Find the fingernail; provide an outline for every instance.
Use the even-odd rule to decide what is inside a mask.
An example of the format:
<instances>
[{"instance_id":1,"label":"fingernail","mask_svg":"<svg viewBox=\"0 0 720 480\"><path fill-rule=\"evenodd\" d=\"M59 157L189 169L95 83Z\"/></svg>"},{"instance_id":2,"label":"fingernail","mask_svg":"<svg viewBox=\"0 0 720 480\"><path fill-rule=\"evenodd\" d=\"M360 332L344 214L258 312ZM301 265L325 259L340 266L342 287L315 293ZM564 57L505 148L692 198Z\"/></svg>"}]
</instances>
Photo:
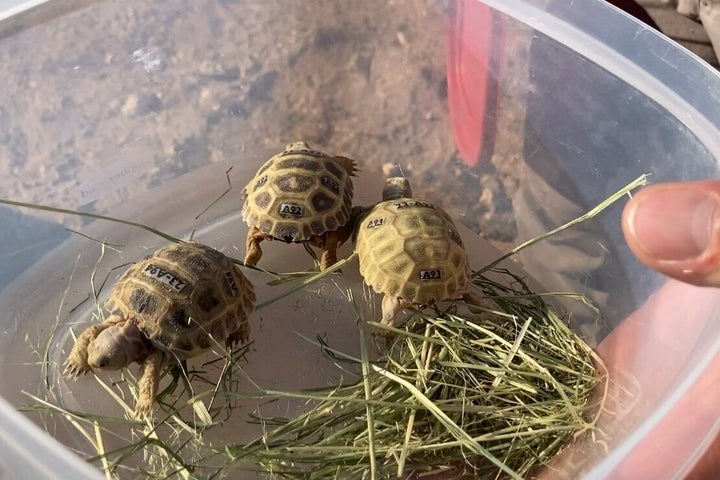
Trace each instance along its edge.
<instances>
[{"instance_id":1,"label":"fingernail","mask_svg":"<svg viewBox=\"0 0 720 480\"><path fill-rule=\"evenodd\" d=\"M631 230L640 246L652 257L661 261L678 261L694 259L703 254L710 243L716 211L718 207L718 199L704 192L689 188L678 187L657 190L640 198L630 214L629 223Z\"/></svg>"}]
</instances>

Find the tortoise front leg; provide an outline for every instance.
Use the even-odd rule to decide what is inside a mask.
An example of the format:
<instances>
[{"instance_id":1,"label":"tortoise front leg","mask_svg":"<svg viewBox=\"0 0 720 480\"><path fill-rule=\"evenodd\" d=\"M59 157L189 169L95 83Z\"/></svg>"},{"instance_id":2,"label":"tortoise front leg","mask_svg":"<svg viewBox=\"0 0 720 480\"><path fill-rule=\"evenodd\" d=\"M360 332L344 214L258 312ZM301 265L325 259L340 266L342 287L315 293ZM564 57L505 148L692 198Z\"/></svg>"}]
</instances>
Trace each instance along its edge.
<instances>
[{"instance_id":1,"label":"tortoise front leg","mask_svg":"<svg viewBox=\"0 0 720 480\"><path fill-rule=\"evenodd\" d=\"M138 398L135 410L138 417L143 418L152 418L152 409L155 398L158 392L160 376L164 355L160 350L156 350L147 357L141 366L138 384Z\"/></svg>"},{"instance_id":2,"label":"tortoise front leg","mask_svg":"<svg viewBox=\"0 0 720 480\"><path fill-rule=\"evenodd\" d=\"M86 373L91 370L87 360L88 356L88 347L97 337L101 332L114 324L104 322L104 323L91 326L84 331L78 336L70 353L64 364L64 375L69 378L76 378Z\"/></svg>"},{"instance_id":3,"label":"tortoise front leg","mask_svg":"<svg viewBox=\"0 0 720 480\"><path fill-rule=\"evenodd\" d=\"M383 315L381 323L390 326L394 326L395 318L405 305L405 303L398 298L387 294L382 298L382 315Z\"/></svg>"},{"instance_id":4,"label":"tortoise front leg","mask_svg":"<svg viewBox=\"0 0 720 480\"><path fill-rule=\"evenodd\" d=\"M246 254L244 263L248 265L256 265L262 256L262 251L260 247L261 242L269 238L267 234L255 227L251 227L247 233L246 242Z\"/></svg>"}]
</instances>

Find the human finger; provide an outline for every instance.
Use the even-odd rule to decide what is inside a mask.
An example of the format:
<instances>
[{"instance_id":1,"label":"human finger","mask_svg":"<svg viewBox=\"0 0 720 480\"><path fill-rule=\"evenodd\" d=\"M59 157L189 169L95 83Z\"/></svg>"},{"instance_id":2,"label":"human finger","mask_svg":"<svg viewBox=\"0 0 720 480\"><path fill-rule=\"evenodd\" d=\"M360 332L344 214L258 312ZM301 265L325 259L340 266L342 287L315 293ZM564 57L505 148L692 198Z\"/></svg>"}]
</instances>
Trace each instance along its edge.
<instances>
[{"instance_id":1,"label":"human finger","mask_svg":"<svg viewBox=\"0 0 720 480\"><path fill-rule=\"evenodd\" d=\"M629 201L623 212L622 225L627 243L636 256L647 266L668 276L694 285L720 287L720 181L706 180L707 181L663 183L649 186L642 190Z\"/></svg>"}]
</instances>

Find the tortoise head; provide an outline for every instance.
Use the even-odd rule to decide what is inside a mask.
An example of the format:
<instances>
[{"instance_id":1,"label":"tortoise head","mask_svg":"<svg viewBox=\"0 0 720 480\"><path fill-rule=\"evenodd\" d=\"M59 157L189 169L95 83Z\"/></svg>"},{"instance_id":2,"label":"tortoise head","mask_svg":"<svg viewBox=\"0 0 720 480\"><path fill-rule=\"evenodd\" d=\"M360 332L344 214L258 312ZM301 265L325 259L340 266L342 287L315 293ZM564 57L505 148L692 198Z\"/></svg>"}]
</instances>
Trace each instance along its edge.
<instances>
[{"instance_id":1,"label":"tortoise head","mask_svg":"<svg viewBox=\"0 0 720 480\"><path fill-rule=\"evenodd\" d=\"M386 179L384 188L383 189L382 197L383 201L394 200L402 198L408 198L412 197L412 191L408 179L404 177L392 177L387 179Z\"/></svg>"},{"instance_id":2,"label":"tortoise head","mask_svg":"<svg viewBox=\"0 0 720 480\"><path fill-rule=\"evenodd\" d=\"M292 143L286 145L285 150L286 152L293 151L308 151L312 150L307 143L303 141L301 141Z\"/></svg>"},{"instance_id":3,"label":"tortoise head","mask_svg":"<svg viewBox=\"0 0 720 480\"><path fill-rule=\"evenodd\" d=\"M145 335L131 322L124 322L116 323L105 329L88 345L87 363L92 369L109 370L117 370L127 366L134 361L143 360L149 352L145 342ZM107 321L111 323L114 319L112 315Z\"/></svg>"}]
</instances>

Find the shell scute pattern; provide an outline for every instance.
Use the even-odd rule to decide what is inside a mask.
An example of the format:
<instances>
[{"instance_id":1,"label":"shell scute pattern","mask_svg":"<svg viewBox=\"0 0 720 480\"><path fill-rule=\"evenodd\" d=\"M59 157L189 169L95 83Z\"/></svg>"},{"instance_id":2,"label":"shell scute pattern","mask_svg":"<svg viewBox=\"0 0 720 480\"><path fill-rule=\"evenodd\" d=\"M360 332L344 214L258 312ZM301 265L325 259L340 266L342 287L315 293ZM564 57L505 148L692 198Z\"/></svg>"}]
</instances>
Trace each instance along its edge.
<instances>
[{"instance_id":1,"label":"shell scute pattern","mask_svg":"<svg viewBox=\"0 0 720 480\"><path fill-rule=\"evenodd\" d=\"M228 257L209 247L193 242L166 246L127 269L110 291L106 307L111 313L103 323L90 326L78 336L65 362L64 374L72 379L93 370L119 370L134 362L141 363L141 375L138 381L138 396L135 411L141 417L151 417L163 365L192 357L215 345L229 345L247 341L249 334L248 319L255 307L255 293L252 285Z\"/></svg>"},{"instance_id":2,"label":"shell scute pattern","mask_svg":"<svg viewBox=\"0 0 720 480\"><path fill-rule=\"evenodd\" d=\"M280 160L277 163L277 168L282 170L285 169L301 169L313 172L319 171L323 168L321 163L310 158L308 156L318 157L322 156L316 152L312 152L308 150L303 150L302 153L306 156L294 156L288 159ZM296 152L290 151L285 151L279 156L282 157L292 155Z\"/></svg>"},{"instance_id":3,"label":"shell scute pattern","mask_svg":"<svg viewBox=\"0 0 720 480\"><path fill-rule=\"evenodd\" d=\"M311 204L316 212L322 213L333 208L336 203L337 198L333 198L329 195L321 191L318 191L311 196L310 200ZM332 217L328 217L327 221L332 220L336 225L336 219Z\"/></svg>"},{"instance_id":4,"label":"shell scute pattern","mask_svg":"<svg viewBox=\"0 0 720 480\"><path fill-rule=\"evenodd\" d=\"M273 198L269 192L261 192L254 196L254 202L255 206L259 208L261 212L262 211L267 211L272 202Z\"/></svg>"},{"instance_id":5,"label":"shell scute pattern","mask_svg":"<svg viewBox=\"0 0 720 480\"><path fill-rule=\"evenodd\" d=\"M296 172L292 172L277 176L274 183L274 186L277 190L277 194L280 195L284 193L300 193L305 192L314 186L315 182L313 176L300 174Z\"/></svg>"},{"instance_id":6,"label":"shell scute pattern","mask_svg":"<svg viewBox=\"0 0 720 480\"><path fill-rule=\"evenodd\" d=\"M330 163L326 165L327 170L338 179L342 179L346 174L344 170L339 167L337 163Z\"/></svg>"},{"instance_id":7,"label":"shell scute pattern","mask_svg":"<svg viewBox=\"0 0 720 480\"><path fill-rule=\"evenodd\" d=\"M356 242L361 274L365 280L376 292L399 298L405 302L420 305L426 305L463 295L468 289L470 272L467 257L453 221L445 212L431 203L413 199L381 201L366 215L359 226Z\"/></svg>"},{"instance_id":8,"label":"shell scute pattern","mask_svg":"<svg viewBox=\"0 0 720 480\"><path fill-rule=\"evenodd\" d=\"M242 216L247 224L274 238L287 242L303 242L327 232L336 230L347 223L350 217L353 189L351 178L355 168L354 161L345 158L333 156L312 150L303 143L288 145L286 150L267 161L243 191L244 201Z\"/></svg>"},{"instance_id":9,"label":"shell scute pattern","mask_svg":"<svg viewBox=\"0 0 720 480\"><path fill-rule=\"evenodd\" d=\"M135 288L130 294L129 301L129 305L134 311L148 315L154 315L158 310L161 299L159 299L143 288Z\"/></svg>"},{"instance_id":10,"label":"shell scute pattern","mask_svg":"<svg viewBox=\"0 0 720 480\"><path fill-rule=\"evenodd\" d=\"M110 310L133 322L155 346L168 350L181 359L192 356L211 346L209 332L215 341L221 344L233 333L246 327L247 318L254 308L255 296L252 285L229 259L219 252L196 243L184 243L163 248L154 255L132 266L118 281L111 292L108 302ZM225 321L228 315L232 322Z\"/></svg>"}]
</instances>

